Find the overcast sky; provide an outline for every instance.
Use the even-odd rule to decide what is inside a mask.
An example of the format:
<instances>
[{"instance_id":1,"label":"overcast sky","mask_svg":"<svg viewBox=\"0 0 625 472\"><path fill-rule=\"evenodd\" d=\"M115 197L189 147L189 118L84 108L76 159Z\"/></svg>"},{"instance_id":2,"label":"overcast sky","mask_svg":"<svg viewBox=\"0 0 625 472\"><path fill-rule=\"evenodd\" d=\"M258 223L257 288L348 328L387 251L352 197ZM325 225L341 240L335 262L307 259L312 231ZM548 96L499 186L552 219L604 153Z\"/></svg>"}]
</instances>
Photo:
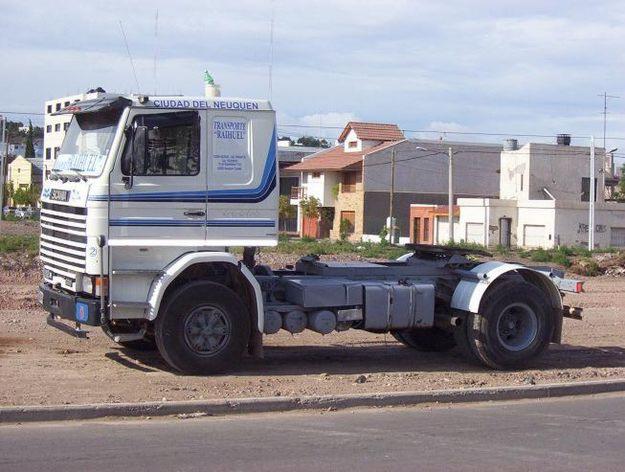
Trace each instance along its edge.
<instances>
[{"instance_id":1,"label":"overcast sky","mask_svg":"<svg viewBox=\"0 0 625 472\"><path fill-rule=\"evenodd\" d=\"M278 113L280 131L288 131L285 125L341 126L350 119L398 123L404 129L551 134L561 132L602 137L602 99L596 95L604 91L624 97L611 103L607 135L625 136L625 2L613 1L481 1L285 1L196 1L40 1L20 2L0 0L0 110L42 112L44 100L102 86L108 91L137 92L118 22L123 21L142 92L202 95L202 71L208 68L222 87L223 96L267 97L271 11L275 11L273 85L272 101ZM157 43L154 34L156 8L159 14ZM156 79L153 72L155 49L158 57ZM477 138L491 141L503 138ZM315 127L309 134L320 134Z\"/></svg>"}]
</instances>

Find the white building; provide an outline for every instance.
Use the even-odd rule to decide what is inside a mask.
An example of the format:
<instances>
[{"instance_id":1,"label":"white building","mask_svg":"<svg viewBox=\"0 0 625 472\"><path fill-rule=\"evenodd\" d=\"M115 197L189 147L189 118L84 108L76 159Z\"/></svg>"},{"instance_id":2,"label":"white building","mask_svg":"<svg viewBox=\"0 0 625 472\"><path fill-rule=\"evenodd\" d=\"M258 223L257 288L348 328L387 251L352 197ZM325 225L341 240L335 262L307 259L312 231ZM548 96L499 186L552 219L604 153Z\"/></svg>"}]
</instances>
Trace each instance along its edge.
<instances>
[{"instance_id":1,"label":"white building","mask_svg":"<svg viewBox=\"0 0 625 472\"><path fill-rule=\"evenodd\" d=\"M53 116L53 113L57 112L73 103L88 99L96 98L103 95L103 91L90 91L85 93L58 98L49 100L45 102L44 137L43 153L44 167L44 178L47 178L53 166L67 129L73 115L63 115Z\"/></svg>"},{"instance_id":2,"label":"white building","mask_svg":"<svg viewBox=\"0 0 625 472\"><path fill-rule=\"evenodd\" d=\"M460 198L460 233L454 239L490 246L500 245L509 246L550 248L561 245L588 245L588 225L590 186L589 167L590 147L568 145L569 140L565 139L561 144L543 144L529 143L518 149L514 146L501 152L500 198ZM595 165L595 245L599 247L625 247L625 204L605 201L605 178L603 174L605 155L604 149L597 147Z\"/></svg>"}]
</instances>

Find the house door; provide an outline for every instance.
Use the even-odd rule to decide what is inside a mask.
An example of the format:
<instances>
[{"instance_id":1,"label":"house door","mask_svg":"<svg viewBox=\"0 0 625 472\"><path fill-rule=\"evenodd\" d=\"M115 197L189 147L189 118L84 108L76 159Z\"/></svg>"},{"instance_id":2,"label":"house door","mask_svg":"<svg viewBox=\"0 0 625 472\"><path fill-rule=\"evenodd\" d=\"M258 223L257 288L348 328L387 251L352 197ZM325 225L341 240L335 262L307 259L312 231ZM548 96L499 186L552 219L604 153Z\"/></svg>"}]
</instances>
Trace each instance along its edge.
<instances>
[{"instance_id":1,"label":"house door","mask_svg":"<svg viewBox=\"0 0 625 472\"><path fill-rule=\"evenodd\" d=\"M484 223L466 223L466 241L470 243L484 244Z\"/></svg>"},{"instance_id":2,"label":"house door","mask_svg":"<svg viewBox=\"0 0 625 472\"><path fill-rule=\"evenodd\" d=\"M345 225L346 233L349 235L354 233L355 229L355 211L341 211L341 225Z\"/></svg>"},{"instance_id":3,"label":"house door","mask_svg":"<svg viewBox=\"0 0 625 472\"><path fill-rule=\"evenodd\" d=\"M625 228L621 227L612 227L611 230L610 247L618 247L620 248L625 247Z\"/></svg>"},{"instance_id":4,"label":"house door","mask_svg":"<svg viewBox=\"0 0 625 472\"><path fill-rule=\"evenodd\" d=\"M421 243L421 218L413 218L413 235L412 239L414 243L418 244Z\"/></svg>"},{"instance_id":5,"label":"house door","mask_svg":"<svg viewBox=\"0 0 625 472\"><path fill-rule=\"evenodd\" d=\"M546 229L544 225L524 225L523 230L523 242L525 247L544 247L546 243L545 238Z\"/></svg>"},{"instance_id":6,"label":"house door","mask_svg":"<svg viewBox=\"0 0 625 472\"><path fill-rule=\"evenodd\" d=\"M499 244L506 248L511 248L511 218L500 218L499 222L500 224L500 237Z\"/></svg>"}]
</instances>

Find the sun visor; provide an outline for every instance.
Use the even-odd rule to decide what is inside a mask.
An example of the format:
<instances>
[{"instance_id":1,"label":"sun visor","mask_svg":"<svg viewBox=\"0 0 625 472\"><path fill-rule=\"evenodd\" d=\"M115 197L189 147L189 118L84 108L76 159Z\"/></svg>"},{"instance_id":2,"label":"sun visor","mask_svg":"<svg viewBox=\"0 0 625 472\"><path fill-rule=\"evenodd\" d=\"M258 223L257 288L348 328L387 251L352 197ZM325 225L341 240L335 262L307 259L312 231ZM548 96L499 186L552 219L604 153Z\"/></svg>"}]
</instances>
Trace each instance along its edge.
<instances>
[{"instance_id":1,"label":"sun visor","mask_svg":"<svg viewBox=\"0 0 625 472\"><path fill-rule=\"evenodd\" d=\"M87 100L76 102L52 114L52 116L74 114L92 113L94 112L109 111L122 109L131 105L132 101L126 98L119 96L110 97L105 97Z\"/></svg>"}]
</instances>

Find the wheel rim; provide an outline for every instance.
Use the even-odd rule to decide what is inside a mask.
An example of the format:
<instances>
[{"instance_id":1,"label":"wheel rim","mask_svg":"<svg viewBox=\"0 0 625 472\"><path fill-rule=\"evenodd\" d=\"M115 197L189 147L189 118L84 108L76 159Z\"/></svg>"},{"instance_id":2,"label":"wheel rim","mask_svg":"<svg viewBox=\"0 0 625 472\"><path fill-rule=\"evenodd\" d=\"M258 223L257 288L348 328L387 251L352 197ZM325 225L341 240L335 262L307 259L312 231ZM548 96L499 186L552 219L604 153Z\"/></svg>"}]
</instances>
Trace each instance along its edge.
<instances>
[{"instance_id":1,"label":"wheel rim","mask_svg":"<svg viewBox=\"0 0 625 472\"><path fill-rule=\"evenodd\" d=\"M502 346L511 351L521 351L527 348L533 343L537 336L538 332L538 319L533 309L526 304L518 303L514 303L506 307L500 314L497 321L497 334L498 340Z\"/></svg>"},{"instance_id":2,"label":"wheel rim","mask_svg":"<svg viewBox=\"0 0 625 472\"><path fill-rule=\"evenodd\" d=\"M194 309L185 319L184 328L184 333L185 341L188 347L197 354L205 356L211 356L216 354L224 348L229 342L231 335L231 327L229 319L226 315L220 308L210 305L204 305Z\"/></svg>"}]
</instances>

